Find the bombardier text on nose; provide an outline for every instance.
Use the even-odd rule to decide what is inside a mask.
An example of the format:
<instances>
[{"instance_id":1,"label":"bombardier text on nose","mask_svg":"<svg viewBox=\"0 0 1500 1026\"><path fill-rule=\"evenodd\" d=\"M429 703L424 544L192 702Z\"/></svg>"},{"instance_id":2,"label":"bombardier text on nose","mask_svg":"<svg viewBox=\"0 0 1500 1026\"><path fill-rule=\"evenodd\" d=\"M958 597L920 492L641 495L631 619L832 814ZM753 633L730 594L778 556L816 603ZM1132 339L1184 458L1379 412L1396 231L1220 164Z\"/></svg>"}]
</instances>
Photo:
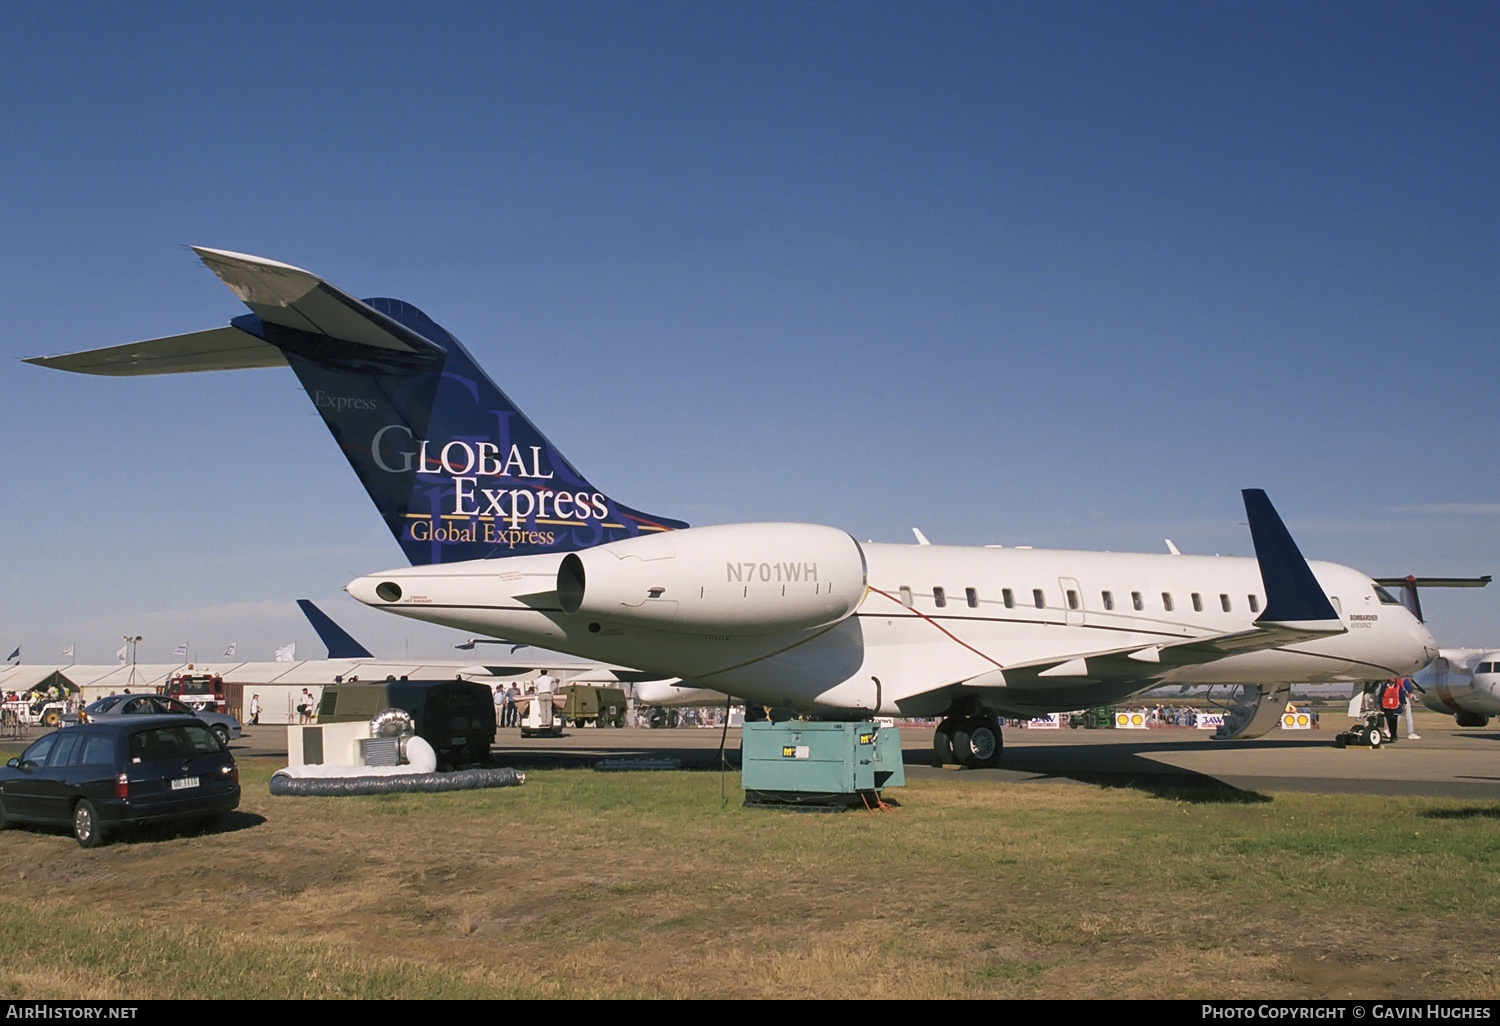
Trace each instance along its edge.
<instances>
[{"instance_id":1,"label":"bombardier text on nose","mask_svg":"<svg viewBox=\"0 0 1500 1026\"><path fill-rule=\"evenodd\" d=\"M1364 573L1337 564L1306 562L1263 491L1243 492L1256 558L861 544L836 527L757 522L696 528L624 506L593 487L483 373L458 341L414 306L392 299L357 300L307 271L262 258L202 248L195 251L252 311L220 328L28 362L85 373L127 375L290 365L412 565L356 579L347 589L358 600L396 614L620 664L744 697L756 705L833 717L942 716L936 747L963 766L993 765L1000 759L1000 716L1025 717L1110 703L1164 684L1245 684L1248 697L1227 734L1250 737L1269 729L1291 682L1368 681L1416 671L1436 655L1436 644L1418 619Z\"/></svg>"}]
</instances>

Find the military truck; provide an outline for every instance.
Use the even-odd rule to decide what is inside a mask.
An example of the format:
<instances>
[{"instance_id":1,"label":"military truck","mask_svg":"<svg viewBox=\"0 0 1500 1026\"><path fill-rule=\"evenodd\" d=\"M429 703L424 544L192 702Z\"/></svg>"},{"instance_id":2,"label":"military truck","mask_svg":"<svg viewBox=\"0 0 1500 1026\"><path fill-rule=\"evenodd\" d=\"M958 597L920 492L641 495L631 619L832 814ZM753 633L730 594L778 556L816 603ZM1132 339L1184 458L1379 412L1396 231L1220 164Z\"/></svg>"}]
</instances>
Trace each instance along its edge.
<instances>
[{"instance_id":1,"label":"military truck","mask_svg":"<svg viewBox=\"0 0 1500 1026\"><path fill-rule=\"evenodd\" d=\"M625 726L626 697L623 689L585 684L569 684L559 689L558 693L565 701L560 714L572 725L581 726L591 723L599 727L621 727Z\"/></svg>"},{"instance_id":2,"label":"military truck","mask_svg":"<svg viewBox=\"0 0 1500 1026\"><path fill-rule=\"evenodd\" d=\"M492 689L482 684L459 680L419 681L389 679L379 682L342 683L324 686L316 718L319 724L366 721L387 708L405 709L413 717L415 733L428 742L436 752L439 770L490 765L496 723Z\"/></svg>"}]
</instances>

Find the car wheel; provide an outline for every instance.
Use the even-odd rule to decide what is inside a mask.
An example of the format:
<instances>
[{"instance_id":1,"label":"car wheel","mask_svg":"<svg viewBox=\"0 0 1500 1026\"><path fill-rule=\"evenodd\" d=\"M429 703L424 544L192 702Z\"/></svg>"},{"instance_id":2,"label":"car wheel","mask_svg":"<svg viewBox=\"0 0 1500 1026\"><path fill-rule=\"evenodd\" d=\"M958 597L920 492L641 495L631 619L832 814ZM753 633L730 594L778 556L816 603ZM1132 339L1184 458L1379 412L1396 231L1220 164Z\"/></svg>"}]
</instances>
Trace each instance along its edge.
<instances>
[{"instance_id":1,"label":"car wheel","mask_svg":"<svg viewBox=\"0 0 1500 1026\"><path fill-rule=\"evenodd\" d=\"M43 717L43 723L46 728L55 728L59 725L61 718L59 713L55 710L48 710Z\"/></svg>"},{"instance_id":2,"label":"car wheel","mask_svg":"<svg viewBox=\"0 0 1500 1026\"><path fill-rule=\"evenodd\" d=\"M9 824L9 819L5 810L3 799L0 799L0 830L5 829Z\"/></svg>"},{"instance_id":3,"label":"car wheel","mask_svg":"<svg viewBox=\"0 0 1500 1026\"><path fill-rule=\"evenodd\" d=\"M222 724L217 724L212 726L212 731L224 747L227 748L230 740L230 734L228 729Z\"/></svg>"},{"instance_id":4,"label":"car wheel","mask_svg":"<svg viewBox=\"0 0 1500 1026\"><path fill-rule=\"evenodd\" d=\"M96 809L89 801L83 800L75 807L73 819L74 835L81 847L88 848L98 847L106 843L106 834Z\"/></svg>"}]
</instances>

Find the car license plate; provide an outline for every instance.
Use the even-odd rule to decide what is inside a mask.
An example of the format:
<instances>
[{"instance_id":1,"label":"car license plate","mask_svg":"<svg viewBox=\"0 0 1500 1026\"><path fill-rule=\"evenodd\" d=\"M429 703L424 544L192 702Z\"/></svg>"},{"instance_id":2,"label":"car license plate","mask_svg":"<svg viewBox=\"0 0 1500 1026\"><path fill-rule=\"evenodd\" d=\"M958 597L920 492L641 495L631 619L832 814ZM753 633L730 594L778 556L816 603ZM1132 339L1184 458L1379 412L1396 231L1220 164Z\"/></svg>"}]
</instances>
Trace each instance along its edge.
<instances>
[{"instance_id":1,"label":"car license plate","mask_svg":"<svg viewBox=\"0 0 1500 1026\"><path fill-rule=\"evenodd\" d=\"M177 790L195 788L199 786L200 782L199 778L197 776L173 779L170 784L172 790Z\"/></svg>"}]
</instances>

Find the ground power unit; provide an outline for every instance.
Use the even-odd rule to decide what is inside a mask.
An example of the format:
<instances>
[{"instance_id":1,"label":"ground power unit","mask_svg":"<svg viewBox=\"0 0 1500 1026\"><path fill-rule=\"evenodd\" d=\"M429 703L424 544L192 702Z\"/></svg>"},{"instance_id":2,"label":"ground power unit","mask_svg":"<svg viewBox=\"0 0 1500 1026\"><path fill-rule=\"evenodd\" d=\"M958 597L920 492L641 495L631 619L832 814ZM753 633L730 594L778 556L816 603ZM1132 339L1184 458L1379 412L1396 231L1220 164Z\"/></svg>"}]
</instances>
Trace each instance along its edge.
<instances>
[{"instance_id":1,"label":"ground power unit","mask_svg":"<svg viewBox=\"0 0 1500 1026\"><path fill-rule=\"evenodd\" d=\"M742 735L742 782L747 806L786 807L826 810L878 807L880 790L905 785L899 731L870 722L747 722Z\"/></svg>"}]
</instances>

